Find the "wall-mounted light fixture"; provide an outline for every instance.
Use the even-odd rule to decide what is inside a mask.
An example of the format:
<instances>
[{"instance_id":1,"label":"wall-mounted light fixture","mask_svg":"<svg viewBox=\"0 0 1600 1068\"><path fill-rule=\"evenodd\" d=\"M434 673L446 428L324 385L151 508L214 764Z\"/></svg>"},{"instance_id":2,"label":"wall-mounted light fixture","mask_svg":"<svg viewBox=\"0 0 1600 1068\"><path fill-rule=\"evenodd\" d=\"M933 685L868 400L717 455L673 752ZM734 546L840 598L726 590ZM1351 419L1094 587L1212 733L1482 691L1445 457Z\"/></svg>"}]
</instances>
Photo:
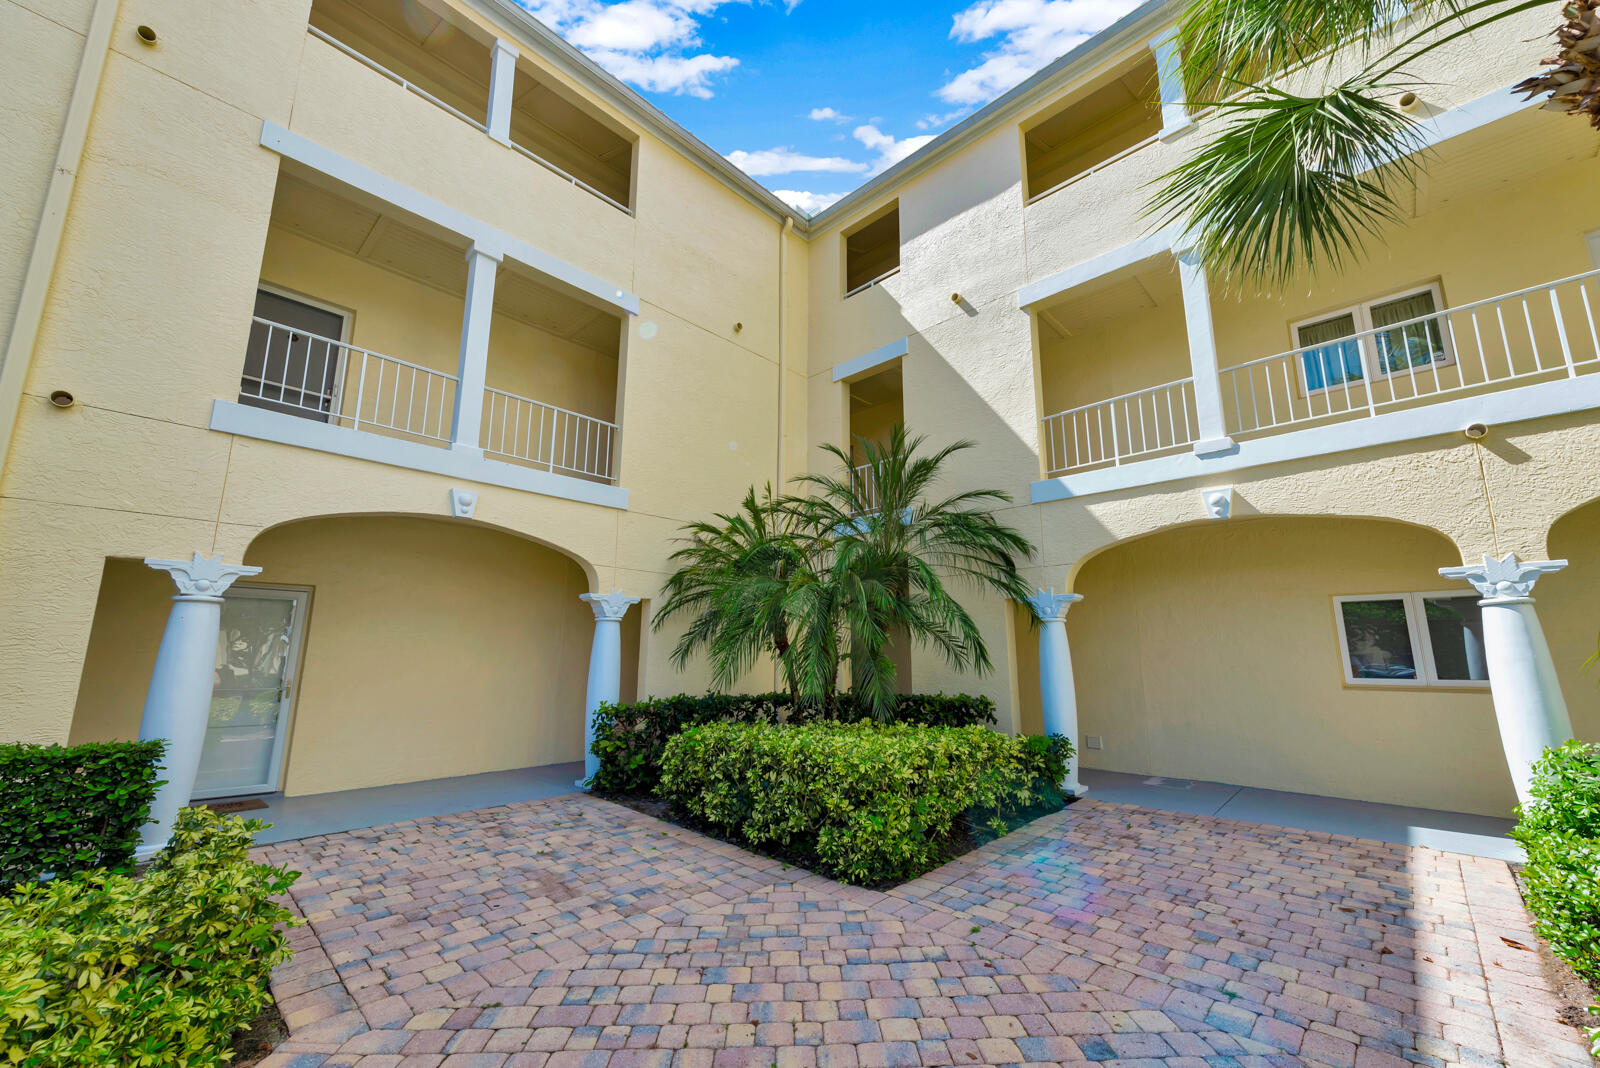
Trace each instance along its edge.
<instances>
[{"instance_id":1,"label":"wall-mounted light fixture","mask_svg":"<svg viewBox=\"0 0 1600 1068\"><path fill-rule=\"evenodd\" d=\"M49 400L52 405L63 409L71 407L75 402L73 394L65 390L55 390L49 394Z\"/></svg>"},{"instance_id":2,"label":"wall-mounted light fixture","mask_svg":"<svg viewBox=\"0 0 1600 1068\"><path fill-rule=\"evenodd\" d=\"M146 45L154 46L158 40L157 32L150 25L139 25L136 29L136 36Z\"/></svg>"}]
</instances>

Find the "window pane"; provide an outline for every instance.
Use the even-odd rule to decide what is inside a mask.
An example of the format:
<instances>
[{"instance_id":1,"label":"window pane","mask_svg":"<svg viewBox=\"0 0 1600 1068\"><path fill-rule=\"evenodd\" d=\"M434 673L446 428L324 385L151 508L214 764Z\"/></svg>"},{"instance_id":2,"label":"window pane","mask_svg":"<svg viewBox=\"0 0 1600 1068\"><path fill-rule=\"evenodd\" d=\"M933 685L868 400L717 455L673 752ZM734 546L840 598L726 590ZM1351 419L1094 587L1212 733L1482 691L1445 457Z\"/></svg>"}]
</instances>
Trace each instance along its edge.
<instances>
[{"instance_id":1,"label":"window pane","mask_svg":"<svg viewBox=\"0 0 1600 1068\"><path fill-rule=\"evenodd\" d=\"M1416 661L1407 624L1405 601L1401 597L1341 602L1341 618L1353 677L1361 679L1390 679L1411 680L1417 678Z\"/></svg>"},{"instance_id":2,"label":"window pane","mask_svg":"<svg viewBox=\"0 0 1600 1068\"><path fill-rule=\"evenodd\" d=\"M1387 372L1428 365L1434 362L1442 362L1445 356L1439 319L1428 319L1380 332L1375 337L1382 368ZM1425 291L1399 299L1372 305L1370 311L1374 327L1378 328L1425 316L1437 310L1432 291Z\"/></svg>"},{"instance_id":3,"label":"window pane","mask_svg":"<svg viewBox=\"0 0 1600 1068\"><path fill-rule=\"evenodd\" d=\"M1297 329L1298 342L1304 346L1316 346L1301 353L1308 389L1315 390L1349 381L1358 381L1363 377L1359 343L1354 340L1346 340L1339 344L1338 339L1349 338L1355 333L1355 323L1352 314L1344 314L1320 322L1303 325Z\"/></svg>"},{"instance_id":4,"label":"window pane","mask_svg":"<svg viewBox=\"0 0 1600 1068\"><path fill-rule=\"evenodd\" d=\"M1475 594L1460 596L1424 598L1427 631L1436 672L1441 681L1487 680L1488 676L1482 641L1482 610Z\"/></svg>"}]
</instances>

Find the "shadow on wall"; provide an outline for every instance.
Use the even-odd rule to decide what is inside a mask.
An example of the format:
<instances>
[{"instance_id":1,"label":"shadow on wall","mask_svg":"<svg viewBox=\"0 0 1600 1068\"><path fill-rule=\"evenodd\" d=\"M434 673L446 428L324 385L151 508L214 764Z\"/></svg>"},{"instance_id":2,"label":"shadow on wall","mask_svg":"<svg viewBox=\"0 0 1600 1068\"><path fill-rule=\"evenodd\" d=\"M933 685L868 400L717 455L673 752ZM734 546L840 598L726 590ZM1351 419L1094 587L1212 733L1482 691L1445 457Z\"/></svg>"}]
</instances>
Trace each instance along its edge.
<instances>
[{"instance_id":1,"label":"shadow on wall","mask_svg":"<svg viewBox=\"0 0 1600 1068\"><path fill-rule=\"evenodd\" d=\"M309 590L310 609L292 710L283 787L287 794L314 793L581 760L582 718L593 614L578 598L591 587L582 566L554 549L487 527L452 520L397 516L348 516L297 521L263 532L251 545L244 562L264 568L260 576L235 588L245 594L251 585L289 586ZM71 733L72 742L136 736L147 684L170 604L170 580L134 559L107 560ZM637 692L638 612L624 629L624 695Z\"/></svg>"}]
</instances>

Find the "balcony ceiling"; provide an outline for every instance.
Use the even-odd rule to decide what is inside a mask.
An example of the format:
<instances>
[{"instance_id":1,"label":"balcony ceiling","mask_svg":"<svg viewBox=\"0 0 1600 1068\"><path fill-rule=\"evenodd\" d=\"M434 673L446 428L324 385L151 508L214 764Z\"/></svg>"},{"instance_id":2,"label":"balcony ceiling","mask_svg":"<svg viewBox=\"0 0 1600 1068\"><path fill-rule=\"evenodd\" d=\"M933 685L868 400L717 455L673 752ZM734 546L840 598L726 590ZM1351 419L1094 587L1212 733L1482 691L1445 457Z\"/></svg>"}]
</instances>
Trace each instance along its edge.
<instances>
[{"instance_id":1,"label":"balcony ceiling","mask_svg":"<svg viewBox=\"0 0 1600 1068\"><path fill-rule=\"evenodd\" d=\"M1068 291L1039 309L1039 322L1045 339L1059 339L1092 333L1119 319L1147 313L1156 309L1167 309L1172 314L1182 316L1182 295L1175 262L1170 256L1163 255L1107 275Z\"/></svg>"},{"instance_id":2,"label":"balcony ceiling","mask_svg":"<svg viewBox=\"0 0 1600 1068\"><path fill-rule=\"evenodd\" d=\"M271 225L464 299L467 269L465 255L469 244L457 235L435 230L418 220L386 211L376 202L365 202L356 191L339 190L285 170L280 175L272 212ZM621 320L613 314L539 281L530 270L508 261L497 274L495 312L615 359L619 353Z\"/></svg>"},{"instance_id":3,"label":"balcony ceiling","mask_svg":"<svg viewBox=\"0 0 1600 1068\"><path fill-rule=\"evenodd\" d=\"M1532 107L1439 144L1418 189L1413 213L1418 216L1441 209L1456 208L1494 196L1497 191L1539 180L1539 176L1573 163L1600 158L1600 133L1577 117ZM1561 211L1559 202L1552 202L1551 211Z\"/></svg>"}]
</instances>

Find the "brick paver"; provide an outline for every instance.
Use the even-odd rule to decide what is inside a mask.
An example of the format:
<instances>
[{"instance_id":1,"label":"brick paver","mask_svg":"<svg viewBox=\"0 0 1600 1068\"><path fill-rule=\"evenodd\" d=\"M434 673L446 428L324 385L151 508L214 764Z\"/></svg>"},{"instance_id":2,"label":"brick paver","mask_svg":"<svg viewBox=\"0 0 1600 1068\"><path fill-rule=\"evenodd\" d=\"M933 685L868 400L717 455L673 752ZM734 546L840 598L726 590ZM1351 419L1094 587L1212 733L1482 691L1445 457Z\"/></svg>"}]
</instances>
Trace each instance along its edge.
<instances>
[{"instance_id":1,"label":"brick paver","mask_svg":"<svg viewBox=\"0 0 1600 1068\"><path fill-rule=\"evenodd\" d=\"M291 1034L262 1068L649 1068L1062 1064L1097 1062L1110 1068L1245 1068L1270 1065L1499 1065L1536 1068L1591 1065L1577 1032L1560 1023L1534 954L1526 916L1506 864L1423 849L1084 800L888 893L848 887L590 797L577 795L265 846L259 855L302 872L290 905L309 922L291 934L296 957L275 972L273 987Z\"/></svg>"}]
</instances>

